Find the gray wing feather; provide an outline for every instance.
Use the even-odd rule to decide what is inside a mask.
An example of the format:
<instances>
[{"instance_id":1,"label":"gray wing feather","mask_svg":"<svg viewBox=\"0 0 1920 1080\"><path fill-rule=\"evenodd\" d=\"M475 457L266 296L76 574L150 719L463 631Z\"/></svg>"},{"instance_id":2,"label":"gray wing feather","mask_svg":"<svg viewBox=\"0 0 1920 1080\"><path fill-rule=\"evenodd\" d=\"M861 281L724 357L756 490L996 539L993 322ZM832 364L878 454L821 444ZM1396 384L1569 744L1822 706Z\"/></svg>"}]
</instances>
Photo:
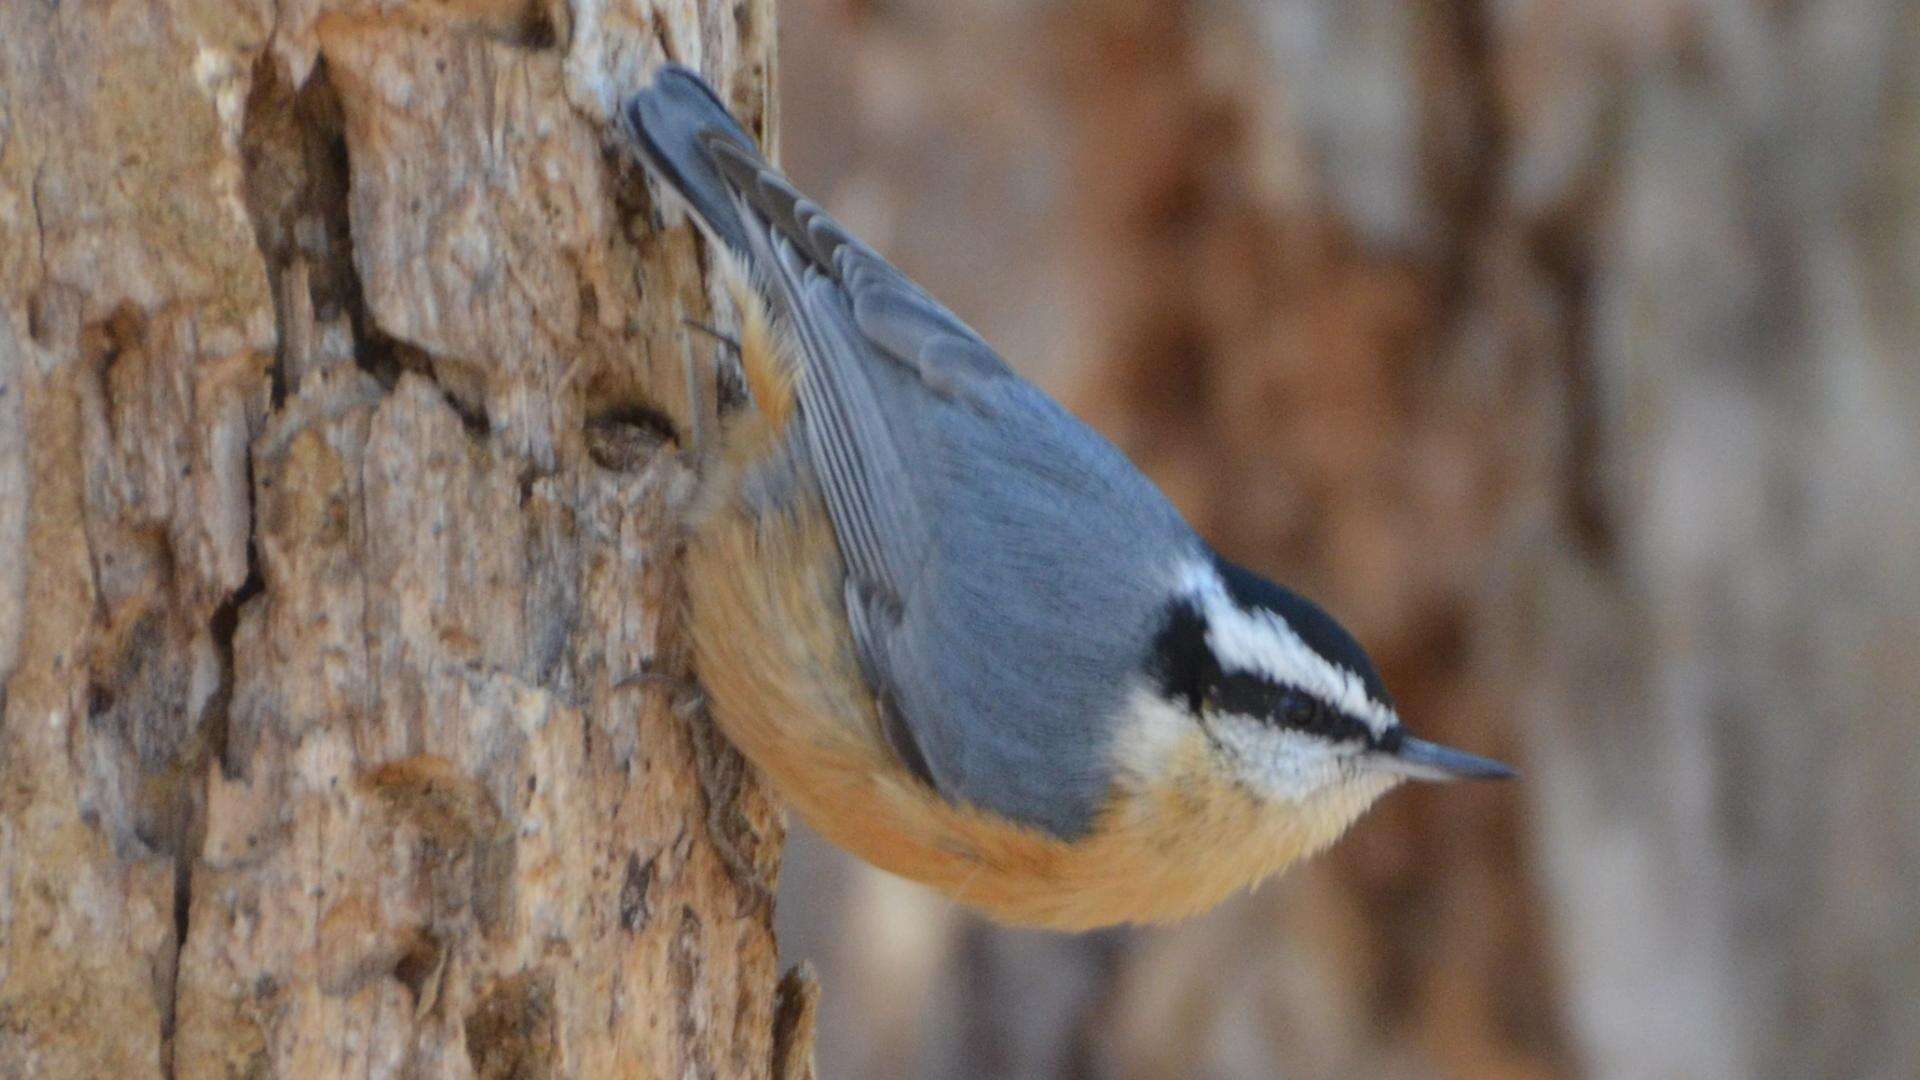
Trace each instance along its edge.
<instances>
[{"instance_id":1,"label":"gray wing feather","mask_svg":"<svg viewBox=\"0 0 1920 1080\"><path fill-rule=\"evenodd\" d=\"M808 362L797 386L803 420L802 428L850 573L867 588L877 590L897 604L928 545L924 515L915 504L912 484L871 385L860 370L865 347L842 288L799 252L788 234L748 228L757 264L771 269L788 318ZM793 221L802 228L818 211L796 199ZM743 215L750 223L760 219L751 212Z\"/></svg>"},{"instance_id":2,"label":"gray wing feather","mask_svg":"<svg viewBox=\"0 0 1920 1080\"><path fill-rule=\"evenodd\" d=\"M871 342L892 358L911 366L932 388L950 397L961 393L965 380L991 378L1003 372L1003 361L951 314L930 301L916 290L903 289L864 269L858 278L849 278L855 323Z\"/></svg>"},{"instance_id":3,"label":"gray wing feather","mask_svg":"<svg viewBox=\"0 0 1920 1080\"><path fill-rule=\"evenodd\" d=\"M626 107L640 149L660 177L679 188L717 237L742 255L804 354L797 388L803 456L818 481L846 566L845 607L863 672L875 689L888 739L901 760L943 793L1067 837L1088 829L1106 794L1111 770L1102 721L1118 712L1139 668L1165 598L1155 585L1179 545L1199 543L1164 499L1114 448L1008 369L978 335L792 187L760 154L694 74L670 67Z\"/></svg>"}]
</instances>

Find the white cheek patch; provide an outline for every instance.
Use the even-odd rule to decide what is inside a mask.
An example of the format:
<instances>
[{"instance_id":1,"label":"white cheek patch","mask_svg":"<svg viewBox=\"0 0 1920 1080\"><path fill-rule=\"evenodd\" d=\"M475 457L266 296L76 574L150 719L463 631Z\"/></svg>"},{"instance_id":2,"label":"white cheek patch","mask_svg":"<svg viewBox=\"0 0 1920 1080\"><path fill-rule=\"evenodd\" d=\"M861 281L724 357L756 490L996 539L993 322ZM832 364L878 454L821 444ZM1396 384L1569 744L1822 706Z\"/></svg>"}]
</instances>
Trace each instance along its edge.
<instances>
[{"instance_id":1,"label":"white cheek patch","mask_svg":"<svg viewBox=\"0 0 1920 1080\"><path fill-rule=\"evenodd\" d=\"M1301 732L1279 729L1258 718L1234 714L1210 714L1203 723L1240 774L1240 779L1268 799L1299 803L1341 781L1341 751L1333 743Z\"/></svg>"},{"instance_id":2,"label":"white cheek patch","mask_svg":"<svg viewBox=\"0 0 1920 1080\"><path fill-rule=\"evenodd\" d=\"M1181 743L1193 730L1194 718L1186 709L1142 683L1134 687L1128 698L1115 732L1120 736L1114 742L1115 763L1122 772L1149 782L1160 779L1170 761L1174 760Z\"/></svg>"},{"instance_id":3,"label":"white cheek patch","mask_svg":"<svg viewBox=\"0 0 1920 1080\"><path fill-rule=\"evenodd\" d=\"M1266 799L1299 803L1341 781L1343 751L1334 744L1300 732L1283 730L1256 718L1230 714L1209 714L1201 723L1218 750L1221 763L1232 771L1232 776ZM1168 764L1176 760L1181 743L1192 735L1197 721L1191 711L1142 684L1131 694L1117 730L1125 734L1114 743L1115 762L1122 774L1149 788L1164 779Z\"/></svg>"},{"instance_id":4,"label":"white cheek patch","mask_svg":"<svg viewBox=\"0 0 1920 1080\"><path fill-rule=\"evenodd\" d=\"M1224 669L1255 673L1277 684L1291 686L1334 704L1343 712L1365 723L1378 736L1398 722L1392 711L1369 696L1359 674L1318 654L1275 612L1243 610L1228 597L1224 583L1213 568L1197 562L1183 566L1180 578L1183 591L1199 600L1208 628L1207 643Z\"/></svg>"}]
</instances>

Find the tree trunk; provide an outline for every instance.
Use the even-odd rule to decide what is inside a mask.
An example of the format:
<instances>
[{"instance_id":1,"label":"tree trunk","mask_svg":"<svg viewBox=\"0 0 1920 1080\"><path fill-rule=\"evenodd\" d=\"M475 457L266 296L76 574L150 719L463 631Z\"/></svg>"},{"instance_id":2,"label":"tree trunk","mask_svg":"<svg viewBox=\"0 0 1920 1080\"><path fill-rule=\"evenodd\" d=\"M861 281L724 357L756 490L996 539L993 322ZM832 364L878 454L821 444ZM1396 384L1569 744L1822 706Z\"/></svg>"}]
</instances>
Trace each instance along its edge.
<instances>
[{"instance_id":1,"label":"tree trunk","mask_svg":"<svg viewBox=\"0 0 1920 1080\"><path fill-rule=\"evenodd\" d=\"M1419 787L1392 795L1319 869L1334 895L1293 939L1321 964L1292 1012L1346 1012L1343 1037L1275 1046L1273 1061L1338 1075L1389 1072L1410 1051L1462 1076L1586 1069L1604 1076L1897 1076L1920 1060L1920 855L1913 702L1920 693L1920 445L1913 75L1920 25L1911 6L1878 1L1781 8L1729 0L1635 7L1378 0L1243 5L1237 33L1209 6L1082 0L1069 40L1090 42L1069 83L1077 150L1079 269L1100 335L1083 400L1232 554L1262 562L1350 613L1416 729L1518 761L1522 781L1502 787ZM1143 1036L1129 1046L1183 1076L1202 1049ZM1172 997L1168 969L1140 965L1134 998ZM1221 970L1198 970L1187 1000L1217 999Z\"/></svg>"},{"instance_id":2,"label":"tree trunk","mask_svg":"<svg viewBox=\"0 0 1920 1080\"><path fill-rule=\"evenodd\" d=\"M8 1076L803 1075L810 1070L812 985L799 975L777 984L770 914L782 832L768 797L700 715L680 634L677 511L689 484L671 441L686 425L681 364L709 307L696 240L686 225L664 227L633 170L601 138L609 103L658 49L701 66L754 129L771 129L772 3L474 1L442 4L142 0L57 4L0 4L0 945L0 1073Z\"/></svg>"}]
</instances>

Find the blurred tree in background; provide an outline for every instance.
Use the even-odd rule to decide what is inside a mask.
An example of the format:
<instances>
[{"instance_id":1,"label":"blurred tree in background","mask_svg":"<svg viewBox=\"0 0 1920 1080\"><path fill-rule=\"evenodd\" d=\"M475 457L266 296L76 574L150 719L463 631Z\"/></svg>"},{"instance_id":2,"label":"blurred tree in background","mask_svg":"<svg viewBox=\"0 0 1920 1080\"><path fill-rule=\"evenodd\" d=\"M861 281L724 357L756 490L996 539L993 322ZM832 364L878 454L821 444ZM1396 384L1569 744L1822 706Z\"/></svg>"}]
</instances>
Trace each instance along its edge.
<instances>
[{"instance_id":1,"label":"blurred tree in background","mask_svg":"<svg viewBox=\"0 0 1920 1080\"><path fill-rule=\"evenodd\" d=\"M1519 784L1397 791L1325 859L1212 916L1170 929L1063 938L1000 931L801 842L783 896L782 947L824 966L823 1073L836 1076L1153 1077L1311 1075L1914 1076L1920 1060L1920 351L1920 8L1887 0L1782 4L1745 1L1003 0L791 0L783 24L784 129L789 170L1035 376L1124 445L1224 552L1298 585L1339 611L1375 654L1415 729L1520 764Z\"/></svg>"}]
</instances>

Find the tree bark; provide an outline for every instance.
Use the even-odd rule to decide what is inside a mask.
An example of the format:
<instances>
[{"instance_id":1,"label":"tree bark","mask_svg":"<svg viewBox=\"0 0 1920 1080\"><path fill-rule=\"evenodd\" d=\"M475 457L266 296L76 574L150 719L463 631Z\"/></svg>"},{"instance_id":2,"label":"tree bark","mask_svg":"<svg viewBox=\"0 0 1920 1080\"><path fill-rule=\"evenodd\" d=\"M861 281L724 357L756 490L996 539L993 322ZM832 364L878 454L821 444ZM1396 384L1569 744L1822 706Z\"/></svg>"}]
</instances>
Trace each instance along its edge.
<instances>
[{"instance_id":1,"label":"tree bark","mask_svg":"<svg viewBox=\"0 0 1920 1080\"><path fill-rule=\"evenodd\" d=\"M803 974L777 983L770 915L782 830L766 794L700 715L680 635L677 509L690 484L672 441L687 425L681 364L710 305L694 235L664 221L601 133L609 104L659 51L700 65L753 129L771 131L772 0L434 4L153 0L57 4L0 4L0 924L0 1075L19 1076L627 1075L796 1077L810 1072L812 985Z\"/></svg>"}]
</instances>

